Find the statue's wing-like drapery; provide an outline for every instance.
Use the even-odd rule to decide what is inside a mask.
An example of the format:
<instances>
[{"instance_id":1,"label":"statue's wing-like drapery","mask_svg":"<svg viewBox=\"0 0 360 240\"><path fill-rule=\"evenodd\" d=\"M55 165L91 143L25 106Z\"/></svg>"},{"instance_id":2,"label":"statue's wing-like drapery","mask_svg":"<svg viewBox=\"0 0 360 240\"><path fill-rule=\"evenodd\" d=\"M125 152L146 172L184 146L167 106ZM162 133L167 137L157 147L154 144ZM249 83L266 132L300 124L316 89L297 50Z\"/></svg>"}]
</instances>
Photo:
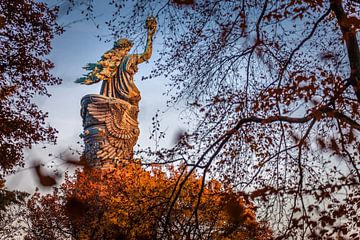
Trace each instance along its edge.
<instances>
[{"instance_id":1,"label":"statue's wing-like drapery","mask_svg":"<svg viewBox=\"0 0 360 240\"><path fill-rule=\"evenodd\" d=\"M82 68L88 71L90 71L82 77L75 80L75 83L78 83L88 85L96 83L103 80L104 81L110 80L116 73L116 69L120 64L124 56L119 56L116 51L112 50L111 50L107 52L106 52L97 63L89 63L85 66Z\"/></svg>"},{"instance_id":2,"label":"statue's wing-like drapery","mask_svg":"<svg viewBox=\"0 0 360 240\"><path fill-rule=\"evenodd\" d=\"M89 103L88 108L89 114L98 121L105 123L105 133L107 140L101 144L100 149L97 153L97 156L102 159L128 159L132 157L133 152L133 148L136 143L139 133L137 120L131 115L135 107L126 102L121 100L98 103Z\"/></svg>"}]
</instances>

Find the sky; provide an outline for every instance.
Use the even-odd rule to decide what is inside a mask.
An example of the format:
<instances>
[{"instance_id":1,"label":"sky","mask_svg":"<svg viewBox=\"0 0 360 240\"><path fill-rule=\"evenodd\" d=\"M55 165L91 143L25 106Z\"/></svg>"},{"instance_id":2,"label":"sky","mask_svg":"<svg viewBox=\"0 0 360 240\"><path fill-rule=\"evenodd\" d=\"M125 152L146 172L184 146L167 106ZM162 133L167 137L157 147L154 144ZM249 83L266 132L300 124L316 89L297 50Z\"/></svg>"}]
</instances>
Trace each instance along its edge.
<instances>
[{"instance_id":1,"label":"sky","mask_svg":"<svg viewBox=\"0 0 360 240\"><path fill-rule=\"evenodd\" d=\"M69 16L65 12L66 6L62 5L60 9L58 22L65 27L65 31L61 36L56 36L52 43L53 49L48 58L56 65L52 72L63 80L61 85L48 88L52 96L50 98L37 96L34 101L41 109L48 113L48 123L59 131L56 145L42 144L35 145L30 149L24 149L26 164L25 169L19 169L16 174L8 177L7 182L8 188L31 192L39 185L31 167L34 160L40 160L45 163L48 172L58 168L62 171L68 170L56 160L58 155L70 147L81 151L82 140L79 136L83 129L80 114L80 100L84 95L89 94L99 93L101 84L87 85L74 84L74 80L86 73L82 68L87 62L96 62L108 50L112 48L112 43L106 43L95 36L108 34L107 29L101 26L98 30L94 23L85 20L79 21L83 18L77 8ZM157 111L164 112L160 117L162 130L166 130L166 136L161 145L165 147L174 143L175 136L181 131L182 125L179 119L179 111L173 108L167 109L166 104L167 96L164 96L166 79L160 77L156 79L141 81L141 76L147 75L154 66L154 61L159 40L155 34L153 57L146 63L139 65L139 71L135 76L135 82L141 93L139 120L140 133L138 144L143 148L154 146L154 141L149 139L152 128L152 118ZM98 6L103 14L98 16L99 24L110 10L107 4ZM60 1L47 1L50 7ZM138 46L138 51L145 48L145 41L142 46ZM139 53L131 50L130 53Z\"/></svg>"}]
</instances>

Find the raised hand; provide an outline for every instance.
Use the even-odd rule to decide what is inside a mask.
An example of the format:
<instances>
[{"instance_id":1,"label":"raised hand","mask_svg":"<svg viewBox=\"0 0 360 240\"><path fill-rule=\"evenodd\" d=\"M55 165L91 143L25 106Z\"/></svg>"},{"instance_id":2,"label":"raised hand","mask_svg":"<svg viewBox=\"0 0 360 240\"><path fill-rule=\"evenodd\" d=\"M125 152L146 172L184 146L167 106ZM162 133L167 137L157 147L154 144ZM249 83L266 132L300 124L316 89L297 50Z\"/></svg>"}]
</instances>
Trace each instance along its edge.
<instances>
[{"instance_id":1,"label":"raised hand","mask_svg":"<svg viewBox=\"0 0 360 240\"><path fill-rule=\"evenodd\" d=\"M156 31L157 23L155 17L149 16L146 21L146 26L149 32L149 34L153 35Z\"/></svg>"}]
</instances>

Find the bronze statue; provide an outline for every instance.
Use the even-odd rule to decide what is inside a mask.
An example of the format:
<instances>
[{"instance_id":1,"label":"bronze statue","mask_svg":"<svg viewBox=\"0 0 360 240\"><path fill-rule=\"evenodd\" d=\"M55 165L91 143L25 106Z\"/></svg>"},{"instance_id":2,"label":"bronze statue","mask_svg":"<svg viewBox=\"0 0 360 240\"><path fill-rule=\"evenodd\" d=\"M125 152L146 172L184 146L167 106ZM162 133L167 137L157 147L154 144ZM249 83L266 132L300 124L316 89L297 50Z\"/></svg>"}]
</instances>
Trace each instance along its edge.
<instances>
[{"instance_id":1,"label":"bronze statue","mask_svg":"<svg viewBox=\"0 0 360 240\"><path fill-rule=\"evenodd\" d=\"M152 52L152 42L153 36L156 30L156 20L152 17L148 17L146 24L148 31L146 47L144 53L140 54L128 54L132 46L132 42L126 39L120 39L114 43L114 47L103 55L101 59L96 63L89 63L83 68L91 71L83 77L76 80L75 83L87 84L91 84L103 81L101 86L100 95L96 94L91 94L84 96L81 102L82 107L81 114L83 118L85 149L85 157L89 160L91 165L107 165L110 163L117 163L122 160L130 160L133 156L133 148L137 141L139 133L137 115L139 110L138 105L141 98L140 93L134 82L134 76L138 69L137 65L150 59Z\"/></svg>"}]
</instances>

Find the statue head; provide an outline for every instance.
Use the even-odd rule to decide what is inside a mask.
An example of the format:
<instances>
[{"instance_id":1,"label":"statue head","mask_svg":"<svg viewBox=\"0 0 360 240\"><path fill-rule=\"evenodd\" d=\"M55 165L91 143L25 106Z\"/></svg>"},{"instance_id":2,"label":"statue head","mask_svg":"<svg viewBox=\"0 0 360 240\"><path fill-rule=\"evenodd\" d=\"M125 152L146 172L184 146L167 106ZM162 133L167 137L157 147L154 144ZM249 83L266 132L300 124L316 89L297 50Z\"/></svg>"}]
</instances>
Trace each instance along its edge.
<instances>
[{"instance_id":1,"label":"statue head","mask_svg":"<svg viewBox=\"0 0 360 240\"><path fill-rule=\"evenodd\" d=\"M133 45L133 44L130 40L123 38L121 39L117 40L119 41L114 42L114 48L125 49L130 49Z\"/></svg>"}]
</instances>

